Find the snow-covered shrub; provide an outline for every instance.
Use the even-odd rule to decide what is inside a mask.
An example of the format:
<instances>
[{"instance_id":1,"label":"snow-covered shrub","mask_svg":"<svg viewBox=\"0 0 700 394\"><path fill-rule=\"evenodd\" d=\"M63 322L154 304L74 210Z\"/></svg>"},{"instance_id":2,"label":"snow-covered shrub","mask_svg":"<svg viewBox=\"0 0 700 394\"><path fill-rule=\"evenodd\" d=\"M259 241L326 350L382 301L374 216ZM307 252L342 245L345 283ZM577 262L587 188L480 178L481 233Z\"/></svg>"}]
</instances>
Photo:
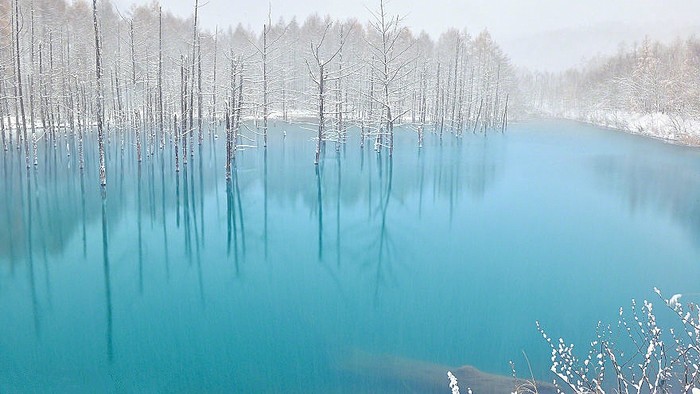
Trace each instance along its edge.
<instances>
[{"instance_id":1,"label":"snow-covered shrub","mask_svg":"<svg viewBox=\"0 0 700 394\"><path fill-rule=\"evenodd\" d=\"M640 308L633 299L629 312L620 309L617 327L598 323L596 339L590 343L590 349L582 360L574 353L574 345L567 344L563 339L553 340L537 321L538 329L551 348L551 370L556 378L554 382L561 392L590 393L685 393L700 394L700 316L700 309L697 304L691 302L684 305L680 301L681 295L677 294L668 299L664 298L659 290L655 288L655 292L668 310L670 319L662 328L657 323L657 315L651 302L645 300Z\"/></svg>"},{"instance_id":2,"label":"snow-covered shrub","mask_svg":"<svg viewBox=\"0 0 700 394\"><path fill-rule=\"evenodd\" d=\"M452 394L460 394L460 390L459 388L457 379L451 371L448 371L447 374L449 381L449 386L452 392Z\"/></svg>"}]
</instances>

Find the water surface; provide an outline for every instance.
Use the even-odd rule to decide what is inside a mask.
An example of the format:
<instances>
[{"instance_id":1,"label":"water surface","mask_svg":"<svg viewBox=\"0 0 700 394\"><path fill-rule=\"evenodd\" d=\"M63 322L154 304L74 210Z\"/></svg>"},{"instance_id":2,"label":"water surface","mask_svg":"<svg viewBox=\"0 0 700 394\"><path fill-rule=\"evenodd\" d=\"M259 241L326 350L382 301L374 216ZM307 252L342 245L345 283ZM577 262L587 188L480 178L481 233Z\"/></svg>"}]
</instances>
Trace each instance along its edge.
<instances>
[{"instance_id":1,"label":"water surface","mask_svg":"<svg viewBox=\"0 0 700 394\"><path fill-rule=\"evenodd\" d=\"M384 390L405 391L391 370L370 372L346 359L353 354L385 356L453 367L468 364L488 372L509 375L512 359L527 378L524 350L538 378L549 380L549 349L534 327L537 319L553 336L562 336L584 348L594 336L597 321L616 322L618 309L634 298L651 298L653 285L671 293L697 293L700 276L700 151L570 122L532 122L512 126L505 134L428 137L420 151L412 131L398 133L394 158L361 147L356 136L339 149L329 143L317 172L314 166L312 134L290 124L273 127L268 148L239 151L231 183L225 182L223 140L206 139L179 173L174 172L174 157L169 148L138 164L133 146L112 134L108 148L108 186L104 200L98 186L95 150L88 140L85 172L79 171L75 142L69 137L40 144L38 169L27 172L17 152L3 152L0 174L0 304L0 392L354 392Z\"/></svg>"}]
</instances>

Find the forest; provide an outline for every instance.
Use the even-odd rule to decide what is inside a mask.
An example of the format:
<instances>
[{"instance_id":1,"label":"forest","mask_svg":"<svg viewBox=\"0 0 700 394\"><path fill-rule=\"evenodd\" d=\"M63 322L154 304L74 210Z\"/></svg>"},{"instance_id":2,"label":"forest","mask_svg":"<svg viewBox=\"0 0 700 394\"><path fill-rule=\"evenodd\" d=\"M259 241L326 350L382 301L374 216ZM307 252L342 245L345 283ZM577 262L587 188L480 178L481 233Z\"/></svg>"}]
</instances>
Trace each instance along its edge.
<instances>
[{"instance_id":1,"label":"forest","mask_svg":"<svg viewBox=\"0 0 700 394\"><path fill-rule=\"evenodd\" d=\"M100 138L136 148L138 161L170 145L176 152L174 166L179 170L194 154L193 146L226 130L227 178L237 150L255 145L256 136L261 136L264 149L270 120L303 122L314 132L316 146L315 163L319 163L322 147L331 142L337 148L346 141L348 129L354 127L360 130L361 143L392 154L394 128L403 125L417 132L420 147L425 131L456 134L504 129L517 102L515 69L486 30L473 37L466 30L448 29L436 41L424 32L416 33L403 25L402 18L386 9L382 1L364 24L356 19L340 21L313 15L300 23L295 19L272 22L272 8L267 21L260 21L258 30L249 30L240 25L211 32L198 26L198 1L193 3L193 16L186 21L163 12L157 3L133 8L122 15L107 1L70 3L60 0L4 1L0 6L0 14L7 23L2 28L0 62L0 125L4 150L15 148L24 153L27 167L39 165L36 145L42 140L55 144L67 136L77 141L75 148L83 166L83 137L97 129ZM104 146L100 143L100 167L104 173ZM101 184L106 185L106 174L101 175Z\"/></svg>"},{"instance_id":2,"label":"forest","mask_svg":"<svg viewBox=\"0 0 700 394\"><path fill-rule=\"evenodd\" d=\"M486 30L473 36L466 30L448 29L436 39L423 32L413 32L403 24L403 18L380 1L376 10L368 11L366 24L358 19L337 20L313 14L300 23L296 18L272 20L273 8L257 29L238 26L209 31L198 26L198 1L194 2L192 16L186 20L162 11L157 2L136 6L121 14L109 1L69 2L62 0L0 1L0 14L6 22L0 28L0 131L4 151L14 148L24 153L26 165L38 166L37 144L42 140L56 144L62 137L71 136L83 164L83 134L95 131L124 146L135 145L139 161L170 145L176 151L174 166L186 165L196 143L226 134L227 180L238 149L267 144L269 121L298 122L314 133L316 165L327 142L338 148L347 141L348 129L358 128L361 144L393 153L394 127L404 127L416 133L421 147L425 132L460 134L466 132L504 131L509 120L532 116L574 119L687 144L700 143L696 131L700 114L700 44L695 37L666 44L647 39L628 48L622 44L616 56L601 55L576 68L557 73L516 68Z\"/></svg>"},{"instance_id":3,"label":"forest","mask_svg":"<svg viewBox=\"0 0 700 394\"><path fill-rule=\"evenodd\" d=\"M671 43L654 42L647 37L640 43L633 44L629 47L621 46L614 56L599 56L579 67L557 74L537 72L523 72L520 84L533 113L574 119L687 144L697 145L700 141L698 130L700 115L700 40L696 38L678 39Z\"/></svg>"}]
</instances>

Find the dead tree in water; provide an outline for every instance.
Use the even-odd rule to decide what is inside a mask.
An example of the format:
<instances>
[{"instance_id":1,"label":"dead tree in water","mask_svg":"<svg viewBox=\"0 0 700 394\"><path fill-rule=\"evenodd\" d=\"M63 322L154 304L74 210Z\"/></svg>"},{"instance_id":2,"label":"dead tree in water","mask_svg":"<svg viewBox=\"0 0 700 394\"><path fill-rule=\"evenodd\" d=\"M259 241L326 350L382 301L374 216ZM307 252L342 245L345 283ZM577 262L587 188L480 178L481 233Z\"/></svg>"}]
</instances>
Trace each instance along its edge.
<instances>
[{"instance_id":1,"label":"dead tree in water","mask_svg":"<svg viewBox=\"0 0 700 394\"><path fill-rule=\"evenodd\" d=\"M180 73L181 79L181 123L179 136L182 147L182 162L183 166L187 166L187 148L188 128L187 124L188 104L187 95L189 70L186 70L186 56L181 55Z\"/></svg>"},{"instance_id":2,"label":"dead tree in water","mask_svg":"<svg viewBox=\"0 0 700 394\"><path fill-rule=\"evenodd\" d=\"M235 149L236 138L233 131L232 122L234 108L236 107L236 79L237 65L234 60L233 51L231 48L230 55L230 96L226 105L225 116L226 138L226 180L231 181L231 162L232 162Z\"/></svg>"},{"instance_id":3,"label":"dead tree in water","mask_svg":"<svg viewBox=\"0 0 700 394\"><path fill-rule=\"evenodd\" d=\"M376 123L375 137L375 148L378 152L382 147L388 147L390 157L393 152L394 126L397 120L405 114L396 106L401 100L400 95L404 93L397 83L409 73L408 66L413 63L404 56L412 45L412 41L404 44L401 39L405 36L406 28L401 26L401 17L389 17L386 12L384 0L380 0L380 7L378 11L372 13L373 19L370 23L370 27L381 40L378 42L367 41L374 60L370 65L378 76L382 96L377 98L381 105L380 117Z\"/></svg>"},{"instance_id":4,"label":"dead tree in water","mask_svg":"<svg viewBox=\"0 0 700 394\"><path fill-rule=\"evenodd\" d=\"M266 149L267 145L268 111L268 77L269 71L268 58L269 52L268 41L268 37L271 27L271 22L268 14L268 24L263 26L263 42L261 54L262 58L263 76L262 74L263 82L263 147Z\"/></svg>"},{"instance_id":5,"label":"dead tree in water","mask_svg":"<svg viewBox=\"0 0 700 394\"><path fill-rule=\"evenodd\" d=\"M225 113L226 138L226 163L225 167L226 175L226 181L231 181L231 172L232 150L232 145L231 124L230 105L227 105Z\"/></svg>"},{"instance_id":6,"label":"dead tree in water","mask_svg":"<svg viewBox=\"0 0 700 394\"><path fill-rule=\"evenodd\" d=\"M192 141L193 126L194 102L195 78L195 64L197 60L196 54L197 56L198 18L198 0L195 0L194 17L193 28L192 49L191 76L191 80L189 106L189 127L188 132ZM200 128L200 144L201 142L201 126Z\"/></svg>"},{"instance_id":7,"label":"dead tree in water","mask_svg":"<svg viewBox=\"0 0 700 394\"><path fill-rule=\"evenodd\" d=\"M318 165L320 160L321 146L325 137L326 109L325 111L327 88L326 84L331 81L338 81L341 79L342 67L338 72L332 73L326 68L342 50L344 39L341 37L340 45L334 53L325 61L321 60L321 56L320 51L329 29L332 25L328 24L319 42L316 46L311 41L311 52L315 62L313 71L307 59L306 63L310 77L318 89L317 98L318 96L318 128L316 146L315 159L314 164Z\"/></svg>"},{"instance_id":8,"label":"dead tree in water","mask_svg":"<svg viewBox=\"0 0 700 394\"><path fill-rule=\"evenodd\" d=\"M252 42L250 42L260 57L262 77L262 104L263 136L263 147L266 148L268 139L268 120L271 101L270 96L270 77L271 67L273 63L272 55L272 51L276 49L276 45L286 32L286 28L273 39L270 36L272 31L271 14L271 8L268 11L268 19L267 23L263 25L262 42L260 46Z\"/></svg>"},{"instance_id":9,"label":"dead tree in water","mask_svg":"<svg viewBox=\"0 0 700 394\"><path fill-rule=\"evenodd\" d=\"M141 130L141 123L140 114L138 110L134 109L134 117L133 119L136 139L137 159L139 163L142 161L142 153Z\"/></svg>"},{"instance_id":10,"label":"dead tree in water","mask_svg":"<svg viewBox=\"0 0 700 394\"><path fill-rule=\"evenodd\" d=\"M507 127L508 117L508 107L509 95L507 94L506 96L505 105L502 117L501 128L501 132L503 133Z\"/></svg>"},{"instance_id":11,"label":"dead tree in water","mask_svg":"<svg viewBox=\"0 0 700 394\"><path fill-rule=\"evenodd\" d=\"M104 145L103 122L103 113L102 78L100 40L100 36L97 13L97 0L93 0L93 22L95 37L95 58L96 80L96 111L98 135L99 163L99 171L100 183L103 187L106 186L105 152Z\"/></svg>"},{"instance_id":12,"label":"dead tree in water","mask_svg":"<svg viewBox=\"0 0 700 394\"><path fill-rule=\"evenodd\" d=\"M212 96L211 119L211 123L215 130L216 126L216 122L217 94L216 90L217 78L217 62L218 40L218 25L215 30L214 39L213 64L212 89Z\"/></svg>"},{"instance_id":13,"label":"dead tree in water","mask_svg":"<svg viewBox=\"0 0 700 394\"><path fill-rule=\"evenodd\" d=\"M2 140L3 150L7 152L9 148L6 133L6 129L4 121L4 117L6 106L5 107L6 100L4 91L5 89L5 82L4 78L5 72L5 67L2 65L0 65L0 75L2 75L2 78L0 78L0 133Z\"/></svg>"},{"instance_id":14,"label":"dead tree in water","mask_svg":"<svg viewBox=\"0 0 700 394\"><path fill-rule=\"evenodd\" d=\"M345 30L343 25L341 25L339 30L340 36L338 55L338 69L336 70L337 76L333 78L336 83L336 99L335 105L336 109L334 114L335 118L336 138L336 151L339 151L341 143L345 143L347 136L347 126L344 119L345 112L349 106L346 105L347 93L344 88L343 79L344 79L343 56L343 48L347 38L347 34L343 34ZM350 25L350 30L352 29L352 25Z\"/></svg>"},{"instance_id":15,"label":"dead tree in water","mask_svg":"<svg viewBox=\"0 0 700 394\"><path fill-rule=\"evenodd\" d=\"M159 121L160 143L160 148L163 149L165 141L164 133L163 114L163 50L162 27L162 9L159 5L158 13L159 23L159 43L158 86L158 117Z\"/></svg>"},{"instance_id":16,"label":"dead tree in water","mask_svg":"<svg viewBox=\"0 0 700 394\"><path fill-rule=\"evenodd\" d=\"M30 156L27 135L27 129L22 86L21 69L21 62L20 60L21 56L20 45L19 0L15 0L14 21L14 34L15 60L16 68L15 72L19 105L19 109L21 117L22 127L22 137L24 145L24 151L25 155L26 167L30 169ZM18 126L17 131L19 136L19 128Z\"/></svg>"},{"instance_id":17,"label":"dead tree in water","mask_svg":"<svg viewBox=\"0 0 700 394\"><path fill-rule=\"evenodd\" d=\"M234 58L233 49L230 52L230 89L226 109L226 127L227 179L230 179L230 164L234 161L239 144L241 121L241 115L243 99L243 61L241 57Z\"/></svg>"},{"instance_id":18,"label":"dead tree in water","mask_svg":"<svg viewBox=\"0 0 700 394\"><path fill-rule=\"evenodd\" d=\"M243 99L243 83L244 79L243 72L243 65L242 60L239 56L238 62L239 66L239 79L238 92L238 99L236 102L236 107L231 109L235 111L235 116L236 114L235 123L233 126L233 135L234 147L235 147L240 136L241 120L242 107ZM235 159L235 148L233 158Z\"/></svg>"},{"instance_id":19,"label":"dead tree in water","mask_svg":"<svg viewBox=\"0 0 700 394\"><path fill-rule=\"evenodd\" d=\"M464 33L451 33L434 42L429 36L415 38L387 8L386 1L378 1L369 26L355 21L341 22L313 17L301 26L294 21L271 24L270 17L263 19L263 30L250 31L242 26L220 37L200 31L199 0L190 0L195 12L187 21L163 14L159 6L135 7L129 17L116 18L118 12L106 2L92 1L95 33L95 75L92 71L92 34L80 21L90 20L89 11L61 21L63 25L57 30L56 12L34 5L31 26L29 15L31 0L6 0L1 14L6 16L6 43L0 49L2 60L0 87L0 138L4 149L17 148L17 154L27 156L30 167L35 152L50 143L64 147L68 141L71 156L83 146L76 133L86 133L99 116L106 149L139 145L142 161L154 153L156 147L176 143L179 169L190 162L194 139L201 141L209 121L223 123L226 104L232 136L233 154L253 140L247 136L246 123L238 120L242 107L259 127L257 141L262 146L267 145L272 119L279 110L282 118L300 122L307 114L302 108L309 104L319 147L316 162L323 158L324 143L343 144L350 126L358 123L361 145L370 139L380 150L393 151L393 132L404 121L417 125L419 146L433 123L437 129L456 132L503 129L504 117L521 108L521 95L510 94L515 84L513 67L485 32L474 39ZM233 48L239 60L233 85L240 86L241 70L245 67L245 108L236 88L229 100L226 46ZM328 24L332 24L315 60L308 43L318 44ZM361 30L344 44L345 35L353 25ZM306 77L306 56L314 78ZM341 48L337 55L327 64L328 57ZM90 165L91 155L85 154L85 165ZM177 112L177 129L172 127ZM77 145L68 137L75 134ZM109 138L117 138L111 146Z\"/></svg>"},{"instance_id":20,"label":"dead tree in water","mask_svg":"<svg viewBox=\"0 0 700 394\"><path fill-rule=\"evenodd\" d=\"M197 76L198 114L198 144L201 145L203 140L202 123L203 108L202 91L202 71L201 44L201 40L198 35L197 58L198 56L197 67Z\"/></svg>"}]
</instances>

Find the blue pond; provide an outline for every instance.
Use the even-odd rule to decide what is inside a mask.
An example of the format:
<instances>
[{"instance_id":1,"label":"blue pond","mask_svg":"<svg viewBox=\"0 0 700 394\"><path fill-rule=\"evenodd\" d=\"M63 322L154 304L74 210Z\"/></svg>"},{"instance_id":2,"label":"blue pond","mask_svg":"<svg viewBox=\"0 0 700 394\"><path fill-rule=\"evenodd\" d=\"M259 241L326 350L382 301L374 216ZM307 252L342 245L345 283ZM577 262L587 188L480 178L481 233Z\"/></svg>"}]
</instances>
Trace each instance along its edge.
<instances>
[{"instance_id":1,"label":"blue pond","mask_svg":"<svg viewBox=\"0 0 700 394\"><path fill-rule=\"evenodd\" d=\"M598 321L616 323L619 308L634 299L652 298L654 285L667 293L697 293L700 280L700 151L576 123L541 121L515 124L504 134L428 137L419 151L414 132L398 131L393 159L361 146L356 135L338 149L330 142L317 172L313 165L313 134L291 124L272 127L268 147L239 151L231 183L225 181L223 139L206 139L179 173L174 172L174 155L168 147L138 164L132 143L109 136L106 198L99 189L94 141L87 141L85 172L79 170L75 142L70 136L39 144L39 167L28 172L18 151L0 152L0 392L410 392L405 377L469 364L488 373L511 375L510 359L523 376L529 377L524 351L537 378L550 381L550 350L534 325L539 320L548 333L587 348ZM434 378L449 392L445 374Z\"/></svg>"}]
</instances>

